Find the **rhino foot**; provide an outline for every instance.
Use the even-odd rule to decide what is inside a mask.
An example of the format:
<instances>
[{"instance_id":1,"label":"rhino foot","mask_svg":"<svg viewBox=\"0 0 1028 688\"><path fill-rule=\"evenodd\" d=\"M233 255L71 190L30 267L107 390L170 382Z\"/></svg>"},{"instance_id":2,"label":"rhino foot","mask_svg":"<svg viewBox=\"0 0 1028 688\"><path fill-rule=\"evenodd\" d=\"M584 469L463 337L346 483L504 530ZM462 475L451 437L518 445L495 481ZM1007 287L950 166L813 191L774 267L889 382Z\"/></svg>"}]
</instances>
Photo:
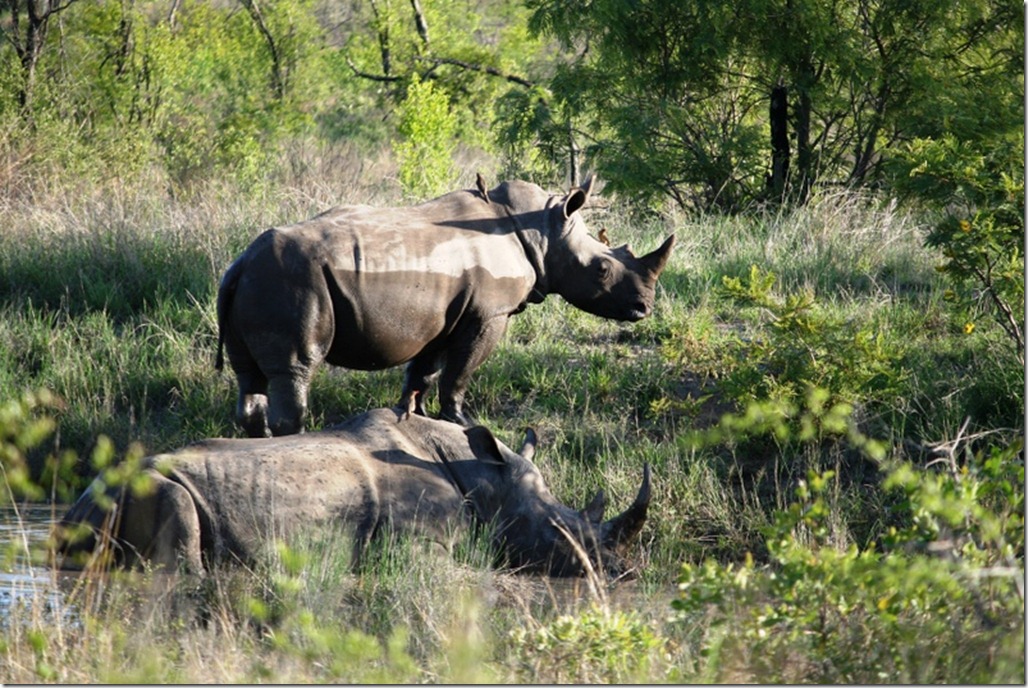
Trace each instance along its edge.
<instances>
[{"instance_id":1,"label":"rhino foot","mask_svg":"<svg viewBox=\"0 0 1028 688\"><path fill-rule=\"evenodd\" d=\"M440 414L440 419L456 423L464 427L471 427L476 424L470 419L459 409L443 409Z\"/></svg>"}]
</instances>

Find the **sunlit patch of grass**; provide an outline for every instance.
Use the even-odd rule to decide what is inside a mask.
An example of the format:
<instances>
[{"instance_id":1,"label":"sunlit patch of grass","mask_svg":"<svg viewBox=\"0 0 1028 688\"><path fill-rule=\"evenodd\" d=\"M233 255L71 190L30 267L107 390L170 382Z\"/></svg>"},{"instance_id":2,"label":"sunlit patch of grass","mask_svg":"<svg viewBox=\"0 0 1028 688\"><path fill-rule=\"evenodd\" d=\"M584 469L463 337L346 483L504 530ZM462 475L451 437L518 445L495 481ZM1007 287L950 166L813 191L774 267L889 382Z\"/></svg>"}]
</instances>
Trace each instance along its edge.
<instances>
[{"instance_id":1,"label":"sunlit patch of grass","mask_svg":"<svg viewBox=\"0 0 1028 688\"><path fill-rule=\"evenodd\" d=\"M804 400L803 376L826 371L840 381L833 393L855 395L853 419L865 434L885 440L896 456L922 460L938 443L978 430L1021 427L1024 375L984 322L970 334L945 300L933 253L922 246L923 220L882 200L853 193L823 193L796 210L759 210L732 217L633 217L617 205L590 211L589 224L643 254L673 232L679 240L658 286L654 314L637 324L615 323L577 310L556 295L513 316L503 342L472 378L466 408L507 444L517 449L530 425L540 434L536 461L554 495L579 509L601 488L608 495L608 517L631 504L647 462L654 473L649 521L627 554L639 577L612 587L603 606L579 583L527 578L493 570L489 553L471 539L445 554L390 540L363 572L350 570L350 543L336 534L309 535L252 569L219 570L203 582L184 580L157 595L118 576L90 582L86 620L54 625L30 610L18 619L21 629L0 639L0 655L13 681L309 682L320 681L550 682L573 676L561 658L599 641L625 653L641 645L658 650L651 662L609 669L596 661L574 677L627 682L762 680L769 676L803 681L819 675L792 644L762 658L700 613L686 627L666 621L682 563L769 561L765 532L810 472L833 471L839 476L826 500L834 547L865 544L895 525L896 498L884 495L880 466L835 436L802 441L765 432L696 444L695 433L719 427L724 413L744 413L748 395L790 371L776 388ZM267 225L303 219L338 202L395 202L385 182L359 187L357 174L325 164L335 174L253 194L219 186L176 199L149 188L122 187L113 195L48 190L29 202L8 202L12 224L0 261L0 400L15 398L24 389L51 388L64 402L54 411L60 430L40 452L69 448L86 458L100 433L121 447L140 440L151 454L207 437L239 435L232 418L236 391L231 372L213 370L217 334L214 301L218 280L230 261ZM310 427L325 427L364 410L397 403L404 371L351 372L325 366L315 375L310 392ZM813 364L777 324L788 297L809 292L820 336L809 340L819 357ZM754 266L776 278L764 305L743 305L726 292L724 277L746 279ZM992 644L997 679L1023 678L1023 645ZM859 385L856 367L884 362L882 384ZM931 649L941 672L959 681L961 667L944 661L946 647ZM852 343L858 331L880 337L880 347L862 349ZM857 620L841 630L867 640ZM970 457L988 438L964 445ZM434 389L427 400L430 413L439 409Z\"/></svg>"}]
</instances>

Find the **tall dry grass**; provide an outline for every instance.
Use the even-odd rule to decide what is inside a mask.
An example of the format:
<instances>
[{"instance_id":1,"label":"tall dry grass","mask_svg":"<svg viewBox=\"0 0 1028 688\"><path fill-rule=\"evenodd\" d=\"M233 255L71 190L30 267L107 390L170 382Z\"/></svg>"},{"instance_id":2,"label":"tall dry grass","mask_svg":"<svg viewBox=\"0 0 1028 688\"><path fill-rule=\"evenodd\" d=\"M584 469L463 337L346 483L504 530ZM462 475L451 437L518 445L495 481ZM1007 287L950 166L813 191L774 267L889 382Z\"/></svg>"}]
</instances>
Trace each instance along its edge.
<instances>
[{"instance_id":1,"label":"tall dry grass","mask_svg":"<svg viewBox=\"0 0 1028 688\"><path fill-rule=\"evenodd\" d=\"M837 477L828 501L837 546L863 545L889 526L894 502L881 490L879 469L841 442L792 442L768 434L699 447L687 440L692 429L716 426L722 413L743 408L726 383L748 366L761 371L774 361L754 360L754 342L773 339L774 322L765 309L740 307L723 293L723 276L743 277L754 264L777 275L776 297L808 290L816 296L821 322L874 330L896 357L895 382L885 394L860 400L861 428L887 441L896 455L956 437L969 413L981 429L1018 427L1021 377L983 330L969 337L946 307L933 253L922 246L924 219L883 199L849 192L824 192L803 209L754 211L737 217L641 216L619 203L592 209L589 222L641 254L673 231L680 241L660 282L654 316L631 326L580 313L555 296L513 318L507 337L471 382L471 412L513 447L530 425L540 434L539 466L556 496L577 508L602 487L618 510L634 496L644 462L655 470L651 517L631 555L641 571L638 580L598 592L496 572L472 542L455 557L435 558L398 546L365 576L351 573L340 543L293 543L300 557L274 552L255 570L219 570L205 581L122 577L84 578L67 598L76 614L56 621L50 614L55 586L41 580L38 598L9 614L0 649L5 679L15 682L359 682L762 681L770 657L719 656L708 619L669 620L680 563L768 556L763 534L809 470L835 470ZM32 458L70 449L78 453L83 481L92 474L88 459L98 435L107 434L121 449L138 440L152 454L210 436L232 435L233 380L214 371L216 282L232 258L266 226L302 220L337 203L395 204L401 196L388 156L297 145L264 185L245 189L219 181L175 190L157 173L81 186L45 177L2 186L3 247L0 268L0 400L15 399L23 389L52 388L64 401L54 412L60 428ZM314 428L397 399L402 370L372 373L322 369L310 392ZM994 642L998 679L1017 674L1017 646ZM800 682L818 674L801 661L790 677ZM871 682L901 678L859 674Z\"/></svg>"}]
</instances>

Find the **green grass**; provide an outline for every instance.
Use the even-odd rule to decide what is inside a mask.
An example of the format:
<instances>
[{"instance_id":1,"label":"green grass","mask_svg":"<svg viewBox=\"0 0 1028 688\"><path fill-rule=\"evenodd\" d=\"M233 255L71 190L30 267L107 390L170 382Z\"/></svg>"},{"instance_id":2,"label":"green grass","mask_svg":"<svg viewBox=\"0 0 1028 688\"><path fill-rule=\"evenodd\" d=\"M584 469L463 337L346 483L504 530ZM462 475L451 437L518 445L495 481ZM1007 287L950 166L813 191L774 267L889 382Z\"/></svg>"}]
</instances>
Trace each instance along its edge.
<instances>
[{"instance_id":1,"label":"green grass","mask_svg":"<svg viewBox=\"0 0 1028 688\"><path fill-rule=\"evenodd\" d=\"M763 654L705 614L670 620L682 563L777 564L766 534L810 475L834 471L825 500L830 548L863 547L905 523L899 499L882 487L885 468L830 433L799 439L800 414L789 420L790 437L756 429L703 443L693 442L697 430L716 428L724 412L743 413L749 400L773 398L803 404L806 381L833 381L830 392L853 405L857 430L885 442L889 459L926 463L930 446L964 437L960 459L974 465L976 453L1011 442L1023 420L1023 371L997 331L984 322L970 335L944 298L937 256L922 246L927 219L857 193L824 193L803 209L718 217L633 218L615 205L591 221L640 253L654 249L670 231L680 240L660 281L654 316L633 326L611 322L577 311L555 296L515 317L501 345L474 376L467 402L470 412L515 448L530 425L541 437L536 462L557 498L579 508L601 487L619 511L633 499L646 461L654 468L654 492L649 521L631 555L642 571L639 579L594 596L567 583L527 580L491 570L479 544L465 541L456 557L427 556L418 548L396 544L363 576L348 571L348 545L334 539L296 544L296 553L272 553L265 569L220 572L200 584L183 580L160 594L115 577L109 586L85 579L77 598L88 619L83 627L42 622L29 609L0 641L14 681L483 681L498 682L613 681L1016 681L1024 678L1023 625L1002 614L974 627L936 627L928 637L903 636L911 657L929 646L935 662L848 660L847 674L822 673L804 638L787 638ZM152 454L206 437L238 434L231 422L235 391L231 374L214 371L216 284L231 259L267 225L306 218L340 200L359 201L361 191L302 184L253 197L221 187L176 200L143 183L75 194L59 188L28 199L7 198L0 278L0 401L15 399L25 390L48 388L60 396L59 431L29 458L37 465L57 449L77 452L83 476L97 436L105 433L122 449L138 441ZM311 426L321 427L398 398L403 370L369 373L322 368L310 387ZM803 341L775 325L777 305L803 292L812 295L815 333ZM745 305L726 291L723 277L748 279L752 264L775 276L768 306ZM875 644L875 626L859 615L833 629L834 642ZM960 653L967 638L993 659L968 670L942 657ZM589 649L599 646L634 660L609 666ZM878 337L876 349L853 345L857 331ZM1010 554L1023 572L1023 543ZM956 609L974 619L978 601Z\"/></svg>"}]
</instances>

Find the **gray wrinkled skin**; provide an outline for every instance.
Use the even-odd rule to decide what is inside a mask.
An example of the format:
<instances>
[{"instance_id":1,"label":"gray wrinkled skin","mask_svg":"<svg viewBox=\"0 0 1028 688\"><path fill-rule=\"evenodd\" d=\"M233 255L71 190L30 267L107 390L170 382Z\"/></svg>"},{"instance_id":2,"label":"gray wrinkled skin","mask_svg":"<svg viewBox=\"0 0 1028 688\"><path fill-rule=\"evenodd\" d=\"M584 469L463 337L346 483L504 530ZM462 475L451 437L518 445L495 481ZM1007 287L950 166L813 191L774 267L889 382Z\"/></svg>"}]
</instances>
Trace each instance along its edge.
<instances>
[{"instance_id":1,"label":"gray wrinkled skin","mask_svg":"<svg viewBox=\"0 0 1028 688\"><path fill-rule=\"evenodd\" d=\"M128 567L145 562L157 569L200 573L216 562L252 563L257 553L275 537L288 543L296 532L318 525L334 525L353 535L355 566L368 544L382 531L421 537L447 544L459 530L472 524L489 525L499 562L514 569L560 576L582 575L586 567L565 533L571 534L594 568L614 576L624 573L620 550L638 534L645 520L650 496L648 466L637 499L623 514L604 522L602 490L581 512L561 504L550 494L532 461L535 434L530 431L520 454L501 444L485 427L464 428L454 423L407 415L400 409L376 409L326 431L269 439L209 439L173 453L149 457L144 463L154 489L141 496L119 488L105 491L117 506L112 513L98 507L95 492L106 488L95 482L69 510L57 529L58 541L64 542L58 563L64 568L78 568L100 540L114 542L115 563ZM84 523L91 534L80 540L68 535Z\"/></svg>"},{"instance_id":2,"label":"gray wrinkled skin","mask_svg":"<svg viewBox=\"0 0 1028 688\"><path fill-rule=\"evenodd\" d=\"M441 416L468 426L462 404L471 375L489 355L505 332L509 317L554 292L581 309L605 318L636 322L651 313L656 282L674 246L673 234L656 251L637 259L626 246L611 248L591 237L579 212L591 192L591 180L563 197L549 195L534 184L510 180L489 191L463 190L408 208L338 207L300 224L266 230L227 268L218 293L219 349L217 367L222 367L222 343L238 382L237 422L251 438L303 432L310 376L321 362L354 369L375 370L408 363L400 405L424 416L425 391L438 379Z\"/></svg>"}]
</instances>

